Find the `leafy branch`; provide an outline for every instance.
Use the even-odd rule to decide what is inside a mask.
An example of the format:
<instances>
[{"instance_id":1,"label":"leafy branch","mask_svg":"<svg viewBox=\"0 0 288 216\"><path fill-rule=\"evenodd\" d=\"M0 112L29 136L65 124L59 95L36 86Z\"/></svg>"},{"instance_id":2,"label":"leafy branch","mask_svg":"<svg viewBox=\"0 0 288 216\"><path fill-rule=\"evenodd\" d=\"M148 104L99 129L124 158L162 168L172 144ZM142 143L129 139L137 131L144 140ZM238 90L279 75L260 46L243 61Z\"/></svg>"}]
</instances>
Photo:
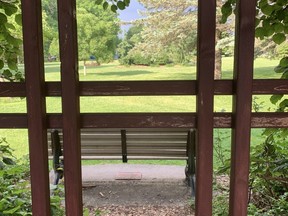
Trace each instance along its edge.
<instances>
[{"instance_id":1,"label":"leafy branch","mask_svg":"<svg viewBox=\"0 0 288 216\"><path fill-rule=\"evenodd\" d=\"M99 5L102 5L103 7L103 9L107 10L110 6L111 11L115 12L116 13L118 9L120 10L124 10L126 8L130 5L130 0L96 0L95 3Z\"/></svg>"},{"instance_id":2,"label":"leafy branch","mask_svg":"<svg viewBox=\"0 0 288 216\"><path fill-rule=\"evenodd\" d=\"M19 2L18 0L12 1L1 1L0 4L0 78L5 79L11 81L23 81L23 74L19 71L18 66L18 58L21 54L21 50L22 42L19 35L17 35L17 31L22 24L21 15L20 13ZM4 67L6 63L7 67Z\"/></svg>"}]
</instances>

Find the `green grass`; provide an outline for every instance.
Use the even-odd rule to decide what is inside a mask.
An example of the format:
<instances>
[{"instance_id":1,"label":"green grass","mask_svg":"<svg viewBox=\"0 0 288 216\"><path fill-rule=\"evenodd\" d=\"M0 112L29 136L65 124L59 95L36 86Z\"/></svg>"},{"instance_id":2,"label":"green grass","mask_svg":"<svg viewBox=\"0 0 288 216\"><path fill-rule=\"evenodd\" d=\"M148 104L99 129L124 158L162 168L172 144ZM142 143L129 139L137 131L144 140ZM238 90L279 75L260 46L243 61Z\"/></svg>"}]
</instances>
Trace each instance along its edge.
<instances>
[{"instance_id":1,"label":"green grass","mask_svg":"<svg viewBox=\"0 0 288 216\"><path fill-rule=\"evenodd\" d=\"M148 96L104 97L80 97L80 108L83 113L96 112L196 112L195 108L196 100L195 96ZM86 76L83 75L83 66L80 62L80 80L84 81L125 80L192 80L196 79L196 66L161 66L157 67L137 66L132 66L128 67L119 65L117 61L109 64L104 64L97 67L88 67ZM15 150L15 154L19 157L28 153L28 147L27 130L4 129L6 130L0 130L0 137L6 137L8 141ZM279 74L274 73L273 68L278 65L278 60L256 59L255 62L254 79L263 78L279 78ZM26 113L26 100L18 98L0 98L0 113ZM232 96L215 96L214 109L217 112L231 112L232 108ZM56 62L45 64L45 77L46 81L60 81L60 65ZM61 102L60 98L47 97L47 113L61 113ZM232 79L233 58L223 58L223 79ZM268 111L272 104L268 101L270 96L257 96L257 103L263 102L263 106L261 111ZM261 142L261 129L253 130L252 131L252 144ZM225 149L230 150L230 129L222 129L229 135L222 141ZM183 164L183 161L166 161L161 163ZM156 161L148 161L145 163L156 163ZM91 164L96 162L84 162L84 164ZM135 163L141 163L144 161L135 161Z\"/></svg>"}]
</instances>

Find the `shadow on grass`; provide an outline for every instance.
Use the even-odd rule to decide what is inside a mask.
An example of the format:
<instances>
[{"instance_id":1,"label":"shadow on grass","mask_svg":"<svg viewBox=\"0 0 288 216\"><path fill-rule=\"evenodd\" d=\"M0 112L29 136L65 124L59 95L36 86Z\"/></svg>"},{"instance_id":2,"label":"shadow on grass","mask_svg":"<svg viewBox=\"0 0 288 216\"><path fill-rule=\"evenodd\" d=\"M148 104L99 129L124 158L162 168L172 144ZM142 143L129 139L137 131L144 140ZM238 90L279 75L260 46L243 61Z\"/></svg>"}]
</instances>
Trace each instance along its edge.
<instances>
[{"instance_id":1,"label":"shadow on grass","mask_svg":"<svg viewBox=\"0 0 288 216\"><path fill-rule=\"evenodd\" d=\"M276 79L280 78L280 74L275 73L274 70L275 66L271 66L269 67L254 67L254 79ZM223 70L222 73L222 79L233 79L233 71L231 70Z\"/></svg>"},{"instance_id":2,"label":"shadow on grass","mask_svg":"<svg viewBox=\"0 0 288 216\"><path fill-rule=\"evenodd\" d=\"M60 65L56 66L58 65L54 66L52 66L48 65L50 66L45 65L45 73L55 73L60 72Z\"/></svg>"},{"instance_id":3,"label":"shadow on grass","mask_svg":"<svg viewBox=\"0 0 288 216\"><path fill-rule=\"evenodd\" d=\"M141 70L139 71L128 71L112 72L106 72L96 73L97 75L104 76L133 76L138 75L151 74L154 72Z\"/></svg>"},{"instance_id":4,"label":"shadow on grass","mask_svg":"<svg viewBox=\"0 0 288 216\"><path fill-rule=\"evenodd\" d=\"M90 69L94 69L109 68L115 68L116 66L112 64L110 65L105 65L91 66L86 66L87 71L88 70ZM82 63L80 66L79 64L79 69L82 70L84 69L84 67Z\"/></svg>"}]
</instances>

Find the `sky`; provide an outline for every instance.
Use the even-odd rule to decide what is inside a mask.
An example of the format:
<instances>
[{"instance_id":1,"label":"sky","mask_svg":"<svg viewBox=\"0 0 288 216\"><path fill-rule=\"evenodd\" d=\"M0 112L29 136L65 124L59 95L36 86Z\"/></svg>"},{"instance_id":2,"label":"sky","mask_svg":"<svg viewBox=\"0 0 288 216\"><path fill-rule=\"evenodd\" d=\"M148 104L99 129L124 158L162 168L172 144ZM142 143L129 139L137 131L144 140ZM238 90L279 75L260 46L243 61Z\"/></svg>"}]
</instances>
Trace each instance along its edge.
<instances>
[{"instance_id":1,"label":"sky","mask_svg":"<svg viewBox=\"0 0 288 216\"><path fill-rule=\"evenodd\" d=\"M129 21L134 20L141 17L140 16L138 13L138 9L142 10L145 8L136 0L131 0L129 7L124 10L118 10L119 14L119 18L123 21Z\"/></svg>"},{"instance_id":2,"label":"sky","mask_svg":"<svg viewBox=\"0 0 288 216\"><path fill-rule=\"evenodd\" d=\"M131 21L137 19L141 17L138 13L138 9L142 10L145 8L136 0L131 0L129 7L124 10L118 10L120 20L123 21ZM127 31L129 29L129 25L125 26L123 26L121 27L122 31Z\"/></svg>"}]
</instances>

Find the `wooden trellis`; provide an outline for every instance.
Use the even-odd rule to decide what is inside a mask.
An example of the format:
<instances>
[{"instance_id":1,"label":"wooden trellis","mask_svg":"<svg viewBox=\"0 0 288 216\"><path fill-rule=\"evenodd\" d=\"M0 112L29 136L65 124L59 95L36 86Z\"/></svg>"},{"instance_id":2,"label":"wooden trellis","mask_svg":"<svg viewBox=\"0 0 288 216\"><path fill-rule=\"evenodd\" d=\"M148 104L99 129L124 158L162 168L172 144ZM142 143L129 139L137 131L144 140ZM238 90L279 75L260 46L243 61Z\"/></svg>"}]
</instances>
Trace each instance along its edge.
<instances>
[{"instance_id":1,"label":"wooden trellis","mask_svg":"<svg viewBox=\"0 0 288 216\"><path fill-rule=\"evenodd\" d=\"M80 216L83 212L82 207L82 192L80 150L80 128L197 128L197 160L196 177L197 181L196 202L196 215L208 216L212 214L213 128L232 128L232 158L230 192L230 215L242 216L247 215L250 134L251 128L288 127L288 116L284 113L251 113L252 94L288 94L288 84L286 80L253 80L254 23L256 4L256 0L237 0L236 17L234 80L214 80L216 0L199 0L198 15L198 48L197 81L111 81L79 82L78 71L77 37L76 24L76 5L75 0L58 0L58 12L61 61L61 82L44 82L44 64L41 7L41 0L22 0L23 30L26 83L6 83L0 82L0 97L27 97L27 114L0 114L0 128L29 128L29 137L33 216L50 215L50 200L48 172L47 139L47 128L62 128L64 133L65 183L65 193L66 215ZM197 95L197 113L107 113L81 114L79 107L79 96L129 96L176 95ZM233 113L213 113L213 101L214 95L233 95ZM46 107L45 100L46 96L62 97L62 114L46 114Z\"/></svg>"}]
</instances>

